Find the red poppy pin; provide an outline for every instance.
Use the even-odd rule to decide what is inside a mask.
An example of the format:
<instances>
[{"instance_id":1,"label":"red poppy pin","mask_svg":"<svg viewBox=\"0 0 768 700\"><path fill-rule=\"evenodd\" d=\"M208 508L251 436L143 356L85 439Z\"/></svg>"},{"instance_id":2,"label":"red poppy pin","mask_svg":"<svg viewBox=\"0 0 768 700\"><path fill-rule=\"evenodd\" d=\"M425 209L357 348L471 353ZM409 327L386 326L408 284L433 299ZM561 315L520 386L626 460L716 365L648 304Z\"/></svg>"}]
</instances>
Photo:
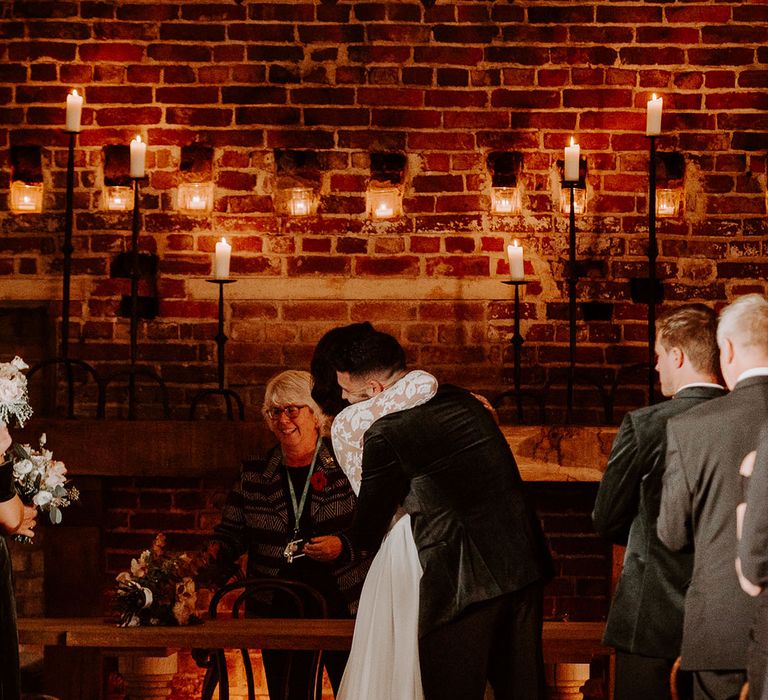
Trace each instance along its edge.
<instances>
[{"instance_id":1,"label":"red poppy pin","mask_svg":"<svg viewBox=\"0 0 768 700\"><path fill-rule=\"evenodd\" d=\"M326 488L327 482L327 478L324 472L318 471L311 476L310 483L312 487L315 492L322 492Z\"/></svg>"}]
</instances>

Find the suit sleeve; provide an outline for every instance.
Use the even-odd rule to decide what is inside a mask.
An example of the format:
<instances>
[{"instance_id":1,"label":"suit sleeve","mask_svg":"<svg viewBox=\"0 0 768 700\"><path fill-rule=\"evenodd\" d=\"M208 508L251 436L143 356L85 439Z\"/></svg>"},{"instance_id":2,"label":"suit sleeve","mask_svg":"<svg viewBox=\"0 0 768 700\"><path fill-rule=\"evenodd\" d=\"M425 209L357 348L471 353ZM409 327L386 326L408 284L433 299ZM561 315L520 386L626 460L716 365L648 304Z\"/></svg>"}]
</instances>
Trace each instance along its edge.
<instances>
[{"instance_id":1,"label":"suit sleeve","mask_svg":"<svg viewBox=\"0 0 768 700\"><path fill-rule=\"evenodd\" d=\"M738 545L738 553L744 577L750 582L764 588L768 585L768 509L766 505L768 501L768 425L765 425L760 434L753 472L749 478L745 513L741 539Z\"/></svg>"},{"instance_id":2,"label":"suit sleeve","mask_svg":"<svg viewBox=\"0 0 768 700\"><path fill-rule=\"evenodd\" d=\"M658 537L671 551L682 551L693 544L692 529L692 502L693 496L684 471L681 450L673 420L667 424L667 441L666 466L663 477L663 484L657 530Z\"/></svg>"},{"instance_id":3,"label":"suit sleeve","mask_svg":"<svg viewBox=\"0 0 768 700\"><path fill-rule=\"evenodd\" d=\"M356 518L350 530L346 533L354 558L361 552L375 552L380 545L392 518L407 492L408 481L396 453L383 436L377 433L369 433L366 437L363 453L363 471Z\"/></svg>"},{"instance_id":4,"label":"suit sleeve","mask_svg":"<svg viewBox=\"0 0 768 700\"><path fill-rule=\"evenodd\" d=\"M596 531L603 537L614 543L623 545L627 543L631 524L638 511L641 480L648 466L638 445L638 438L631 416L627 413L614 441L609 459L599 486L592 517Z\"/></svg>"}]
</instances>

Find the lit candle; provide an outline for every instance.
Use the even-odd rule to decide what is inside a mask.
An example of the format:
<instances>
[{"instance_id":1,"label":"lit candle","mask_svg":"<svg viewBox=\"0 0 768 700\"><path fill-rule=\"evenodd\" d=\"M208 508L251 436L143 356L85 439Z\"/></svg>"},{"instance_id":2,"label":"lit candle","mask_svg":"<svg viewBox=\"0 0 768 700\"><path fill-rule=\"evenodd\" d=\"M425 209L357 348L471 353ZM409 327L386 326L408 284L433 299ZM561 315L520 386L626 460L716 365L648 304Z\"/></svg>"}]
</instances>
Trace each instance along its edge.
<instances>
[{"instance_id":1,"label":"lit candle","mask_svg":"<svg viewBox=\"0 0 768 700\"><path fill-rule=\"evenodd\" d=\"M509 259L510 274L511 280L520 281L524 279L524 269L523 248L519 244L518 240L514 239L512 244L507 246L508 259Z\"/></svg>"},{"instance_id":2,"label":"lit candle","mask_svg":"<svg viewBox=\"0 0 768 700\"><path fill-rule=\"evenodd\" d=\"M80 132L81 115L82 111L83 97L79 95L76 89L73 89L72 93L67 96L66 105L66 122L65 129L69 132Z\"/></svg>"},{"instance_id":3,"label":"lit candle","mask_svg":"<svg viewBox=\"0 0 768 700\"><path fill-rule=\"evenodd\" d=\"M380 202L375 211L377 218L390 218L393 214L393 209L390 205L385 202Z\"/></svg>"},{"instance_id":4,"label":"lit candle","mask_svg":"<svg viewBox=\"0 0 768 700\"><path fill-rule=\"evenodd\" d=\"M497 204L496 211L499 213L508 213L512 212L512 198L506 195L502 195L497 199Z\"/></svg>"},{"instance_id":5,"label":"lit candle","mask_svg":"<svg viewBox=\"0 0 768 700\"><path fill-rule=\"evenodd\" d=\"M205 208L205 201L200 194L194 193L189 201L189 209L199 210Z\"/></svg>"},{"instance_id":6,"label":"lit candle","mask_svg":"<svg viewBox=\"0 0 768 700\"><path fill-rule=\"evenodd\" d=\"M145 174L146 143L143 143L141 137L137 135L135 139L130 144L130 178L143 178Z\"/></svg>"},{"instance_id":7,"label":"lit candle","mask_svg":"<svg viewBox=\"0 0 768 700\"><path fill-rule=\"evenodd\" d=\"M296 216L302 216L308 214L308 208L306 200L302 198L295 198L291 201L292 209L293 209L292 214Z\"/></svg>"},{"instance_id":8,"label":"lit candle","mask_svg":"<svg viewBox=\"0 0 768 700\"><path fill-rule=\"evenodd\" d=\"M571 136L570 145L565 147L564 162L564 181L579 181L579 170L580 146L574 143L574 138Z\"/></svg>"},{"instance_id":9,"label":"lit candle","mask_svg":"<svg viewBox=\"0 0 768 700\"><path fill-rule=\"evenodd\" d=\"M663 102L661 97L657 98L655 92L647 104L646 135L659 135L661 131L662 103Z\"/></svg>"},{"instance_id":10,"label":"lit candle","mask_svg":"<svg viewBox=\"0 0 768 700\"><path fill-rule=\"evenodd\" d=\"M230 259L232 246L226 242L226 238L222 237L221 241L217 242L215 247L214 270L214 279L225 279L229 277Z\"/></svg>"}]
</instances>

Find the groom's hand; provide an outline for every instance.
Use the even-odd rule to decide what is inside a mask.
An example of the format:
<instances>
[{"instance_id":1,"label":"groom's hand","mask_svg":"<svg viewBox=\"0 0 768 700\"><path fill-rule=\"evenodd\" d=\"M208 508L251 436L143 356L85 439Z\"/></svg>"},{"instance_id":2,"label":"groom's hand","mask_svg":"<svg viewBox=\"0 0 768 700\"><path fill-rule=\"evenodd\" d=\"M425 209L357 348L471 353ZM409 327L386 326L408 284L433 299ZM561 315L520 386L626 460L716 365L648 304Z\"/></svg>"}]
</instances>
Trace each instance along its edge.
<instances>
[{"instance_id":1,"label":"groom's hand","mask_svg":"<svg viewBox=\"0 0 768 700\"><path fill-rule=\"evenodd\" d=\"M304 545L304 553L309 557L317 561L332 561L339 557L342 552L343 546L340 538L335 536L321 536L311 538L308 543Z\"/></svg>"}]
</instances>

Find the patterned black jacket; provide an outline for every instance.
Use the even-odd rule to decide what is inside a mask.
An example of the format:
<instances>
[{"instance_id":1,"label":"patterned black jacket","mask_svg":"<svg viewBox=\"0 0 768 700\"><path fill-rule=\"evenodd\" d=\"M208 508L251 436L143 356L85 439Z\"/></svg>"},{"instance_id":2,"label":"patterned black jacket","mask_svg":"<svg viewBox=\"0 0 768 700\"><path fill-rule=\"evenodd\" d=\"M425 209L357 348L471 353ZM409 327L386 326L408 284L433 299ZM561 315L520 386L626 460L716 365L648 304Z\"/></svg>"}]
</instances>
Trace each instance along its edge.
<instances>
[{"instance_id":1,"label":"patterned black jacket","mask_svg":"<svg viewBox=\"0 0 768 700\"><path fill-rule=\"evenodd\" d=\"M293 524L289 501L281 471L281 453L278 445L270 451L265 459L244 462L239 477L227 499L220 524L215 527L212 542L221 544L217 563L228 576L235 571L237 559L247 553L247 577L276 577L284 563L283 551ZM357 500L344 473L336 463L329 445L324 440L318 455L316 471L324 473L326 482L321 491L310 487L308 505L314 536L335 535L350 527L356 515ZM334 578L351 612L355 613L363 581L370 564L370 557L362 556L352 562L339 560L337 565L331 565Z\"/></svg>"}]
</instances>

